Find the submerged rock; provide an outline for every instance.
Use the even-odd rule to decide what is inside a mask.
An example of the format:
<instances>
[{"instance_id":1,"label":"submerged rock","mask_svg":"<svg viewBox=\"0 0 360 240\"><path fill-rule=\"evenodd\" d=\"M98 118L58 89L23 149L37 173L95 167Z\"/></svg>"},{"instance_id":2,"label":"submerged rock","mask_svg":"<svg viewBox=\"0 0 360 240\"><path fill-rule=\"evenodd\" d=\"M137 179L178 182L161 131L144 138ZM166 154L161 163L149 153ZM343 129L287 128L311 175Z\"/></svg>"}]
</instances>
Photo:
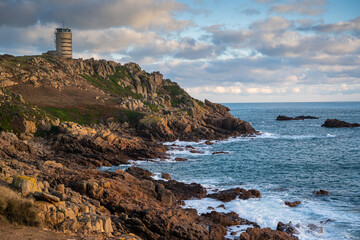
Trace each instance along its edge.
<instances>
[{"instance_id":1,"label":"submerged rock","mask_svg":"<svg viewBox=\"0 0 360 240\"><path fill-rule=\"evenodd\" d=\"M296 229L292 224L290 221L288 224L282 223L284 222L279 222L277 226L276 230L280 231L285 232L291 235L297 234L299 233Z\"/></svg>"},{"instance_id":2,"label":"submerged rock","mask_svg":"<svg viewBox=\"0 0 360 240\"><path fill-rule=\"evenodd\" d=\"M319 191L316 191L316 194L319 195L327 195L330 193L328 191L320 189Z\"/></svg>"},{"instance_id":3,"label":"submerged rock","mask_svg":"<svg viewBox=\"0 0 360 240\"><path fill-rule=\"evenodd\" d=\"M350 123L336 119L327 119L322 126L322 127L335 128L341 128L348 127L346 128L360 127L360 124L358 123Z\"/></svg>"},{"instance_id":4,"label":"submerged rock","mask_svg":"<svg viewBox=\"0 0 360 240\"><path fill-rule=\"evenodd\" d=\"M283 202L286 203L284 204L290 207L297 207L300 203L301 205L301 201L296 201L292 202L287 201Z\"/></svg>"},{"instance_id":5,"label":"submerged rock","mask_svg":"<svg viewBox=\"0 0 360 240\"><path fill-rule=\"evenodd\" d=\"M218 152L213 152L212 155L225 154L229 154L229 152L221 151L216 151Z\"/></svg>"}]
</instances>

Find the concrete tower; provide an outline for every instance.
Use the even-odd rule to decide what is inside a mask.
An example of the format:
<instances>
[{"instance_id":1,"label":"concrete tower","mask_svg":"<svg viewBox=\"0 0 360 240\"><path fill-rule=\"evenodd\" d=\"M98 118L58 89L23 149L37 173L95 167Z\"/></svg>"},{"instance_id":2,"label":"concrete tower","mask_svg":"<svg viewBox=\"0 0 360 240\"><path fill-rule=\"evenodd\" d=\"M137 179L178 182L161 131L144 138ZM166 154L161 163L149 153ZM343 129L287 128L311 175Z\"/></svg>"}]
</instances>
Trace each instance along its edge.
<instances>
[{"instance_id":1,"label":"concrete tower","mask_svg":"<svg viewBox=\"0 0 360 240\"><path fill-rule=\"evenodd\" d=\"M56 28L56 33L55 31L56 39L56 55L66 58L72 58L72 33L70 28L66 28L62 27L64 28Z\"/></svg>"}]
</instances>

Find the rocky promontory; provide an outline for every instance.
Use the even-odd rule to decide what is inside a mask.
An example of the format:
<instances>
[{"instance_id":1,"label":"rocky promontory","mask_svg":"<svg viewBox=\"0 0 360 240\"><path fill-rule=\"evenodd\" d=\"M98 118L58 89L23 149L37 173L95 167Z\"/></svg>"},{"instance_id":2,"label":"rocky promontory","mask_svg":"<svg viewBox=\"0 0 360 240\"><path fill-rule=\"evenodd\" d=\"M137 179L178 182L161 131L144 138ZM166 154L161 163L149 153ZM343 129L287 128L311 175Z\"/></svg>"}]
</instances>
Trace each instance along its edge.
<instances>
[{"instance_id":1,"label":"rocky promontory","mask_svg":"<svg viewBox=\"0 0 360 240\"><path fill-rule=\"evenodd\" d=\"M166 159L167 148L160 141L182 140L221 139L233 136L250 136L258 133L247 122L232 116L227 107L206 100L201 102L188 95L178 84L166 79L158 72L148 73L135 63L121 64L111 61L90 59L86 60L79 59L65 60L56 57L42 56L15 57L10 55L1 55L0 60L0 188L0 212L9 222L38 226L67 234L75 239L167 239L224 239L227 226L247 224L259 229L257 224L241 218L234 213L224 214L214 212L200 216L196 210L181 207L184 200L207 197L207 190L197 183L187 184L171 179L170 175L163 173L167 180L156 180L149 171L136 167L110 172L99 171L99 167L125 164L130 160ZM257 190L234 189L232 193L224 192L208 196L221 199L238 197L244 199L262 196ZM286 234L275 230L260 230L266 232L270 239L287 239ZM246 238L259 235L259 230L248 230Z\"/></svg>"}]
</instances>

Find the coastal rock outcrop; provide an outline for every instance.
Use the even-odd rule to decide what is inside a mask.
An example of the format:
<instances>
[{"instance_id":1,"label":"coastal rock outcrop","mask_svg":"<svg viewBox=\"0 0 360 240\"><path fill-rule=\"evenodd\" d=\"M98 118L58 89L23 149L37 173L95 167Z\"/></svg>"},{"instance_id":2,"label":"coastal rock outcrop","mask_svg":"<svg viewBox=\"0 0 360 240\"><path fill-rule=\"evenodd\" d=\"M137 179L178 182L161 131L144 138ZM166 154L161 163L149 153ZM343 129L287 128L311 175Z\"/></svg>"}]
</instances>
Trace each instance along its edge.
<instances>
[{"instance_id":1,"label":"coastal rock outcrop","mask_svg":"<svg viewBox=\"0 0 360 240\"><path fill-rule=\"evenodd\" d=\"M336 119L327 119L322 126L322 127L335 128L349 128L360 127L360 124L358 123L350 123Z\"/></svg>"},{"instance_id":2,"label":"coastal rock outcrop","mask_svg":"<svg viewBox=\"0 0 360 240\"><path fill-rule=\"evenodd\" d=\"M290 117L282 115L279 115L276 119L276 120L281 121L297 120L313 119L319 119L319 117L309 116L302 116L304 115L294 117Z\"/></svg>"},{"instance_id":3,"label":"coastal rock outcrop","mask_svg":"<svg viewBox=\"0 0 360 240\"><path fill-rule=\"evenodd\" d=\"M257 190L254 189L246 190L242 188L233 188L235 189L230 189L221 191L216 193L208 194L207 197L213 198L224 202L228 202L233 200L237 198L245 200L252 198L259 198L261 197L261 193Z\"/></svg>"},{"instance_id":4,"label":"coastal rock outcrop","mask_svg":"<svg viewBox=\"0 0 360 240\"><path fill-rule=\"evenodd\" d=\"M169 175L163 174L164 180L156 180L151 172L136 167L110 172L103 171L107 167L127 163L131 160L162 159L168 157L165 151L169 148L158 141L175 140L212 140L238 136L250 136L258 133L249 123L232 116L229 108L207 100L201 101L194 99L176 83L164 78L159 72L148 73L135 63L121 64L106 60L82 59L63 60L57 57L43 56L31 56L17 57L3 54L0 58L0 112L0 183L13 188L32 200L42 225L51 230L69 232L91 238L124 238L157 240L164 239L224 239L228 224L249 224L256 225L232 213L212 213L200 216L196 210L181 208L185 200L206 198L207 192L203 186L195 183L187 184L173 180ZM239 188L207 195L227 202L237 198L245 199L262 196L257 190L247 190ZM187 146L187 150L200 153L197 149ZM176 159L183 162L187 159Z\"/></svg>"},{"instance_id":5,"label":"coastal rock outcrop","mask_svg":"<svg viewBox=\"0 0 360 240\"><path fill-rule=\"evenodd\" d=\"M247 228L246 232L242 233L240 236L240 240L265 240L263 239L272 240L298 240L298 238L293 236L291 236L284 232L270 229L271 228L261 228L263 229L255 228Z\"/></svg>"}]
</instances>

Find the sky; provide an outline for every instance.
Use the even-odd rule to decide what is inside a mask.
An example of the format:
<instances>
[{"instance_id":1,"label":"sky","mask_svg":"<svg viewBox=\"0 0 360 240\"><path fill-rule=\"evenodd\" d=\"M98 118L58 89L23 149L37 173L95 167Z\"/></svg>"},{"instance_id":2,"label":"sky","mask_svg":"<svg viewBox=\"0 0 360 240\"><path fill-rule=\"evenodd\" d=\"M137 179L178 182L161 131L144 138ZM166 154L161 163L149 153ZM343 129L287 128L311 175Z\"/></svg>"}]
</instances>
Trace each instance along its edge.
<instances>
[{"instance_id":1,"label":"sky","mask_svg":"<svg viewBox=\"0 0 360 240\"><path fill-rule=\"evenodd\" d=\"M167 78L177 82L194 97L222 103L231 102L301 102L324 101L360 101L360 0L354 0L111 0L0 0L0 54L25 55L37 55L55 48L54 39L54 30L65 22L65 26L73 29L73 58L89 58L113 60L121 63L136 62L147 72L160 71Z\"/></svg>"}]
</instances>

